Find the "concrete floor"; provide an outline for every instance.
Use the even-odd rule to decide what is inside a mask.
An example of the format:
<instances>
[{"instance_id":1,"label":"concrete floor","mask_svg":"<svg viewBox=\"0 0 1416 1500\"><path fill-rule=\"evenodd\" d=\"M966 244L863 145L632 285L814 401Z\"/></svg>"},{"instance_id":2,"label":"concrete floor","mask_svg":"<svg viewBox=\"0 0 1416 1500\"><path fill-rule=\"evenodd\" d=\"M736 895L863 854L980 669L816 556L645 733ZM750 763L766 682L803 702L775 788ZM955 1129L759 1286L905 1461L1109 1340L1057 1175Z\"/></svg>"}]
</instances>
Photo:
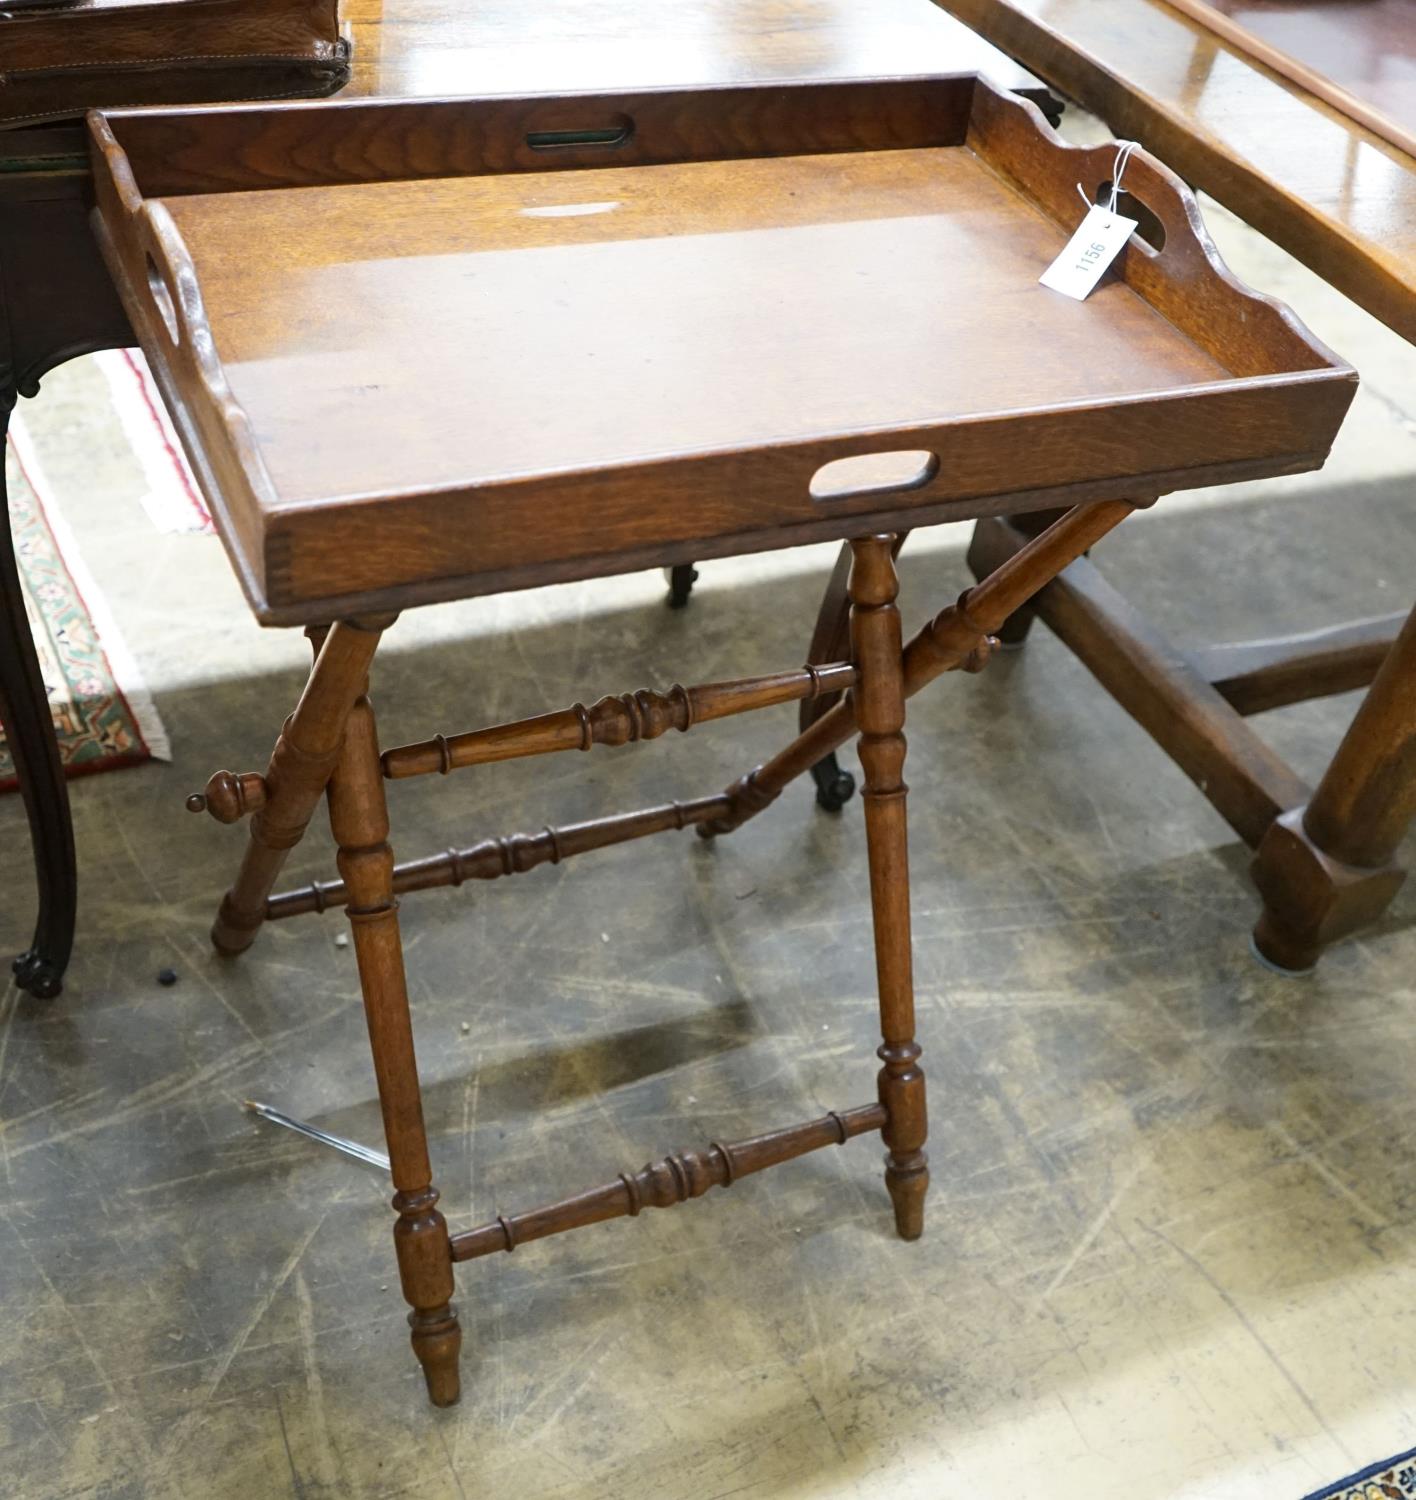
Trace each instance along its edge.
<instances>
[{"instance_id":1,"label":"concrete floor","mask_svg":"<svg viewBox=\"0 0 1416 1500\"><path fill-rule=\"evenodd\" d=\"M242 835L184 815L181 800L216 767L258 768L298 688L304 643L251 625L215 540L156 536L135 502L142 481L85 363L54 374L27 416L69 516L166 716L177 759L73 786L83 884L78 953L61 1000L0 999L0 1492L21 1497L424 1497L1189 1496L1233 1500L1296 1496L1416 1442L1415 887L1378 929L1332 953L1314 979L1286 982L1255 967L1245 948L1255 908L1243 849L1190 785L1045 632L977 679L949 678L910 708L920 1038L931 1085L933 1187L924 1241L894 1240L873 1140L821 1153L675 1211L598 1227L463 1268L465 1400L457 1411L432 1412L407 1347L381 1176L241 1113L251 1094L369 1142L380 1136L353 961L335 916L278 925L239 963L218 962L204 936ZM860 803L828 818L800 791L717 848L670 836L489 886L410 897L402 908L436 1170L454 1228L593 1184L666 1152L792 1122L870 1098L876 1037ZM1181 638L1214 640L1310 627L1407 603L1416 578L1408 476L1416 472L1416 355L1216 210L1209 216L1240 274L1286 297L1361 368L1368 383L1325 475L1164 502L1097 550L1110 576ZM657 574L426 611L394 629L374 682L389 743L561 705L589 693L762 670L798 661L829 550L709 564L689 611L666 612ZM789 733L790 713L778 710L644 747L505 766L392 788L400 854L717 788ZM1266 715L1261 727L1304 773L1316 776L1354 707L1350 697ZM913 541L902 568L908 622L965 585L960 527ZM23 946L31 918L21 806L0 799L0 952ZM320 829L292 861L298 879L330 868Z\"/></svg>"}]
</instances>

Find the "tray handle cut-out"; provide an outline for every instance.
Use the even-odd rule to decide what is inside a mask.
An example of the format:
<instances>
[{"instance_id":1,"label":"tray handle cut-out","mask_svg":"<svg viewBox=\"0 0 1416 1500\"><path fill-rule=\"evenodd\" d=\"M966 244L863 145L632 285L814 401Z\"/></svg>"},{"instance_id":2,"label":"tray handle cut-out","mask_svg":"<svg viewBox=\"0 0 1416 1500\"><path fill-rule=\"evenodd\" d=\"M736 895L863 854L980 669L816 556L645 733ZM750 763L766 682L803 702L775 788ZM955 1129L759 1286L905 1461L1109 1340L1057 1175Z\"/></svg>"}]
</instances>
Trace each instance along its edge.
<instances>
[{"instance_id":1,"label":"tray handle cut-out","mask_svg":"<svg viewBox=\"0 0 1416 1500\"><path fill-rule=\"evenodd\" d=\"M527 146L534 151L543 152L590 148L611 149L626 146L635 133L634 120L626 115L618 115L605 125L582 127L564 127L528 130L525 138Z\"/></svg>"},{"instance_id":2,"label":"tray handle cut-out","mask_svg":"<svg viewBox=\"0 0 1416 1500\"><path fill-rule=\"evenodd\" d=\"M1181 327L1234 377L1262 376L1280 371L1328 371L1351 378L1350 368L1306 330L1289 308L1247 286L1226 267L1205 226L1193 194L1180 178L1141 148L1127 162L1122 197L1147 209L1157 225L1144 237L1135 233L1114 263L1114 273L1165 318ZM1087 198L1113 179L1118 143L1082 147L1061 141L1032 102L1004 94L979 80L966 142L1006 179L1010 179L1069 235L1081 219L1078 184ZM1196 316L1196 303L1207 303L1203 316Z\"/></svg>"},{"instance_id":3,"label":"tray handle cut-out","mask_svg":"<svg viewBox=\"0 0 1416 1500\"><path fill-rule=\"evenodd\" d=\"M926 449L898 449L883 452L858 454L834 459L820 466L812 476L808 488L812 499L817 502L839 500L877 494L917 490L928 484L939 471L938 455Z\"/></svg>"},{"instance_id":4,"label":"tray handle cut-out","mask_svg":"<svg viewBox=\"0 0 1416 1500\"><path fill-rule=\"evenodd\" d=\"M1117 196L1117 210L1122 216L1137 221L1137 227L1133 234L1145 248L1156 254L1163 253L1168 236L1163 222L1147 203L1123 187ZM1109 204L1112 190L1112 182L1109 178L1098 186L1092 200L1099 205Z\"/></svg>"}]
</instances>

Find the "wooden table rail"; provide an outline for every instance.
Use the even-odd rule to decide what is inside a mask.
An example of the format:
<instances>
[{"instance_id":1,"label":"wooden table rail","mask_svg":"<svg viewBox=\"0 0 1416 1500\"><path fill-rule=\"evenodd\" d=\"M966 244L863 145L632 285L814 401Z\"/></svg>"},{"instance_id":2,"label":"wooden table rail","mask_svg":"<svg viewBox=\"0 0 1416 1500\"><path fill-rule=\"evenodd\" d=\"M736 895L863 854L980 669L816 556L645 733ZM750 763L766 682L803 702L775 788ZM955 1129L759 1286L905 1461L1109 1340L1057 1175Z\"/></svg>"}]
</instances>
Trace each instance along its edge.
<instances>
[{"instance_id":1,"label":"wooden table rail","mask_svg":"<svg viewBox=\"0 0 1416 1500\"><path fill-rule=\"evenodd\" d=\"M426 741L391 749L381 756L384 776L399 779L523 757L575 749L588 751L596 744L616 746L656 738L672 729L685 732L694 725L781 703L806 700L852 687L859 676L851 663L841 662L752 678L688 687L675 684L665 693L649 690L603 697L589 708L577 702L571 708L448 737L440 734Z\"/></svg>"},{"instance_id":2,"label":"wooden table rail","mask_svg":"<svg viewBox=\"0 0 1416 1500\"><path fill-rule=\"evenodd\" d=\"M528 871L546 863L557 864L568 857L658 833L698 825L730 810L730 798L722 793L686 802L676 801L591 821L483 840L465 849L454 849L394 866L393 886L396 893L464 884L468 880L485 881ZM343 881L316 882L272 896L267 903L266 918L277 919L344 906L349 898Z\"/></svg>"},{"instance_id":3,"label":"wooden table rail","mask_svg":"<svg viewBox=\"0 0 1416 1500\"><path fill-rule=\"evenodd\" d=\"M451 1235L452 1260L460 1262L499 1252L513 1252L519 1245L573 1229L621 1217L636 1216L645 1207L667 1208L703 1195L713 1186L729 1187L737 1179L862 1134L883 1129L887 1122L886 1108L877 1103L828 1114L816 1120L732 1143L712 1142L706 1151L690 1151L668 1156L601 1186L518 1215L499 1217L479 1227Z\"/></svg>"}]
</instances>

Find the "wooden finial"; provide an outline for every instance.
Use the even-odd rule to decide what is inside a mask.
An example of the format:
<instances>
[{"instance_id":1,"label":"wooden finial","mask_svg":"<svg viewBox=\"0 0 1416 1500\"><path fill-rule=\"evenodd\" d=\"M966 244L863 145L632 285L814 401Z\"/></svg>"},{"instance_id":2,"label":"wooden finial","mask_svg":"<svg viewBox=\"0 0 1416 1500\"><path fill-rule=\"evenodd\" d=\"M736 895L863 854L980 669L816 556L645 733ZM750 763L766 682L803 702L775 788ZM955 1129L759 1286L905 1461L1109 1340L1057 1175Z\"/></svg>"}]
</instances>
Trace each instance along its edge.
<instances>
[{"instance_id":1,"label":"wooden finial","mask_svg":"<svg viewBox=\"0 0 1416 1500\"><path fill-rule=\"evenodd\" d=\"M218 821L227 824L235 823L248 814L258 811L266 805L267 793L265 778L257 773L234 773L220 769L210 778L203 793L194 793L186 799L187 810L196 813L205 811Z\"/></svg>"}]
</instances>

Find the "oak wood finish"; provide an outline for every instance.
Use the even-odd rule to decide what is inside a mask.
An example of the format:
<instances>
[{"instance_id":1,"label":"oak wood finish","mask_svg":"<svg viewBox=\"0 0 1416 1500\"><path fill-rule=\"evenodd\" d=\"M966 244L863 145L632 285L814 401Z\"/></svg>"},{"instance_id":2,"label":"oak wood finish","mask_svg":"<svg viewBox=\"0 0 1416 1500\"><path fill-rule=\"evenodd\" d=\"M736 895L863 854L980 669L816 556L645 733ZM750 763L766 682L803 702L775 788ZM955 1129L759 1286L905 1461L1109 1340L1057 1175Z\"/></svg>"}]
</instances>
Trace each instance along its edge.
<instances>
[{"instance_id":1,"label":"oak wood finish","mask_svg":"<svg viewBox=\"0 0 1416 1500\"><path fill-rule=\"evenodd\" d=\"M1045 86L947 15L915 0L874 0L867 15L851 0L683 0L670 7L631 0L488 0L469 7L458 0L352 0L341 7L354 32L356 65L350 93L391 98L782 80L922 76L978 70L1035 101L1055 121L1061 110ZM0 372L0 391L12 376L20 394L36 395L39 376L60 361L89 350L137 343L87 225L91 186L85 144L77 127L28 128L0 136L0 345L9 342L9 377ZM57 993L73 940L77 882L68 800L19 596L0 575L0 661L13 670L10 722L34 726L31 750L20 762L41 898L34 939L16 971L19 984L37 995ZM131 74L132 103L158 103L175 69ZM183 56L242 50L206 44L192 4L183 5ZM308 0L317 37L331 38L336 9L325 0ZM118 100L100 88L68 96L76 109ZM233 77L208 66L195 93L221 90ZM239 11L248 32L259 8L216 0L218 10ZM316 59L332 86L348 59ZM248 74L234 92L248 98L255 89ZM308 77L296 73L287 91L304 91ZM682 590L692 569L675 569ZM63 101L45 99L45 113Z\"/></svg>"},{"instance_id":2,"label":"oak wood finish","mask_svg":"<svg viewBox=\"0 0 1416 1500\"><path fill-rule=\"evenodd\" d=\"M913 695L941 674L958 669L974 672L984 668L994 644L994 632L1045 583L1131 513L1135 506L1125 501L1108 501L1075 508L1064 515L922 628L905 648L903 665L905 697ZM729 810L698 825L698 834L707 839L732 831L775 801L784 787L842 745L857 727L857 709L849 694L770 760L748 772L728 789Z\"/></svg>"},{"instance_id":3,"label":"oak wood finish","mask_svg":"<svg viewBox=\"0 0 1416 1500\"><path fill-rule=\"evenodd\" d=\"M860 727L859 751L864 777L863 789L881 1028L879 1096L887 1118L881 1134L887 1146L886 1182L894 1207L897 1233L907 1241L921 1237L927 1181L925 1081L915 1034L907 830L907 788L902 776L906 755L904 658L892 535L882 535L853 541L850 582L852 654L861 674L854 696Z\"/></svg>"},{"instance_id":4,"label":"oak wood finish","mask_svg":"<svg viewBox=\"0 0 1416 1500\"><path fill-rule=\"evenodd\" d=\"M0 127L81 114L90 107L323 95L339 89L349 78L349 40L340 30L338 0L97 0L68 0L19 9L10 3L0 23Z\"/></svg>"},{"instance_id":5,"label":"oak wood finish","mask_svg":"<svg viewBox=\"0 0 1416 1500\"><path fill-rule=\"evenodd\" d=\"M1255 846L1276 816L1307 799L1308 787L1183 656L1108 584L1096 565L1081 556L1036 593L1031 606L1150 735L1161 739L1167 751L1245 841ZM969 554L970 566L981 579L1027 544L1026 536L1000 519L978 522Z\"/></svg>"},{"instance_id":6,"label":"oak wood finish","mask_svg":"<svg viewBox=\"0 0 1416 1500\"><path fill-rule=\"evenodd\" d=\"M1280 968L1300 971L1315 964L1324 947L1373 921L1387 908L1406 875L1394 862L1395 851L1416 813L1416 613L1414 609L1383 663L1338 750L1306 806L1295 806L1267 830L1251 868L1265 906L1253 936L1259 952Z\"/></svg>"},{"instance_id":7,"label":"oak wood finish","mask_svg":"<svg viewBox=\"0 0 1416 1500\"><path fill-rule=\"evenodd\" d=\"M261 915L344 904L351 921L394 1186L395 1243L414 1346L434 1405L451 1405L459 1398L460 1325L453 1304L453 1262L653 1206L668 1206L811 1150L878 1128L889 1146L886 1178L902 1237L919 1237L927 1178L923 1086L913 1028L903 784L903 661L890 537L863 541L852 591L856 608L852 662L660 695L642 693L567 712L589 747L592 719L611 743L648 739L694 720L785 702L828 686L861 690L869 804L868 837L884 1037L879 1102L741 1142L667 1157L600 1189L452 1237L438 1208L423 1118L397 911L397 888L449 883L513 873L584 850L695 822L724 810L727 798L712 797L527 837L490 841L397 871L392 854L384 782L387 773L367 692L367 671L386 619L308 627L316 657L305 689L278 742L266 777L218 772L193 802L231 821L253 807L252 844L214 935L230 944L233 931L248 944L258 925L246 919L255 898L263 899ZM262 893L322 789L327 793L341 881L264 903ZM482 760L528 757L558 747L554 714L504 727Z\"/></svg>"},{"instance_id":8,"label":"oak wood finish","mask_svg":"<svg viewBox=\"0 0 1416 1500\"><path fill-rule=\"evenodd\" d=\"M1416 340L1416 160L1342 111L1280 77L1185 11L1158 0L944 0L948 8L1099 114L1118 132L1140 141L1408 340ZM1355 868L1313 840L1298 797L1268 818L1265 804L1290 793L1298 779L1216 704L1206 679L1224 682L1242 648L1227 647L1182 660L1117 595L1088 587L1094 629L1071 634L1074 647L1185 769L1209 764L1199 783L1251 844L1263 838L1267 852L1255 868L1266 904L1255 945L1277 966L1302 970L1315 962L1322 943L1379 914L1399 883L1385 857ZM1327 639L1256 643L1232 690L1235 707L1245 713L1360 684L1376 666L1383 631L1340 627ZM1329 75L1371 103L1379 74L1361 61L1409 48L1410 37L1390 38L1383 28L1409 5L1331 5L1315 0L1293 12L1298 25L1341 23L1346 44L1321 55ZM1398 716L1382 711L1355 720L1338 755L1355 785L1372 776L1372 795L1408 807L1413 794ZM1134 656L1115 651L1106 637L1133 642ZM1223 7L1253 15L1251 0ZM1053 593L1055 602L1074 586L1075 577ZM1390 120L1392 100L1377 100Z\"/></svg>"},{"instance_id":9,"label":"oak wood finish","mask_svg":"<svg viewBox=\"0 0 1416 1500\"><path fill-rule=\"evenodd\" d=\"M467 880L490 880L528 871L544 864L556 864L572 856L668 830L683 830L729 811L729 797L719 794L682 802L675 801L637 811L559 827L547 827L534 834L520 833L480 842L395 866L393 877L395 893L463 884ZM265 916L271 920L334 908L347 903L347 889L342 881L318 882L270 897Z\"/></svg>"},{"instance_id":10,"label":"oak wood finish","mask_svg":"<svg viewBox=\"0 0 1416 1500\"><path fill-rule=\"evenodd\" d=\"M238 876L223 900L211 933L214 946L231 956L249 947L264 919L267 899L291 849L300 841L330 777L339 754L346 719L364 684L381 632L392 620L379 619L364 622L342 621L331 629L319 650L319 660L296 707L276 743L264 780L264 803L251 819L249 841Z\"/></svg>"},{"instance_id":11,"label":"oak wood finish","mask_svg":"<svg viewBox=\"0 0 1416 1500\"><path fill-rule=\"evenodd\" d=\"M343 0L342 11L354 34L353 77L343 97L428 98L536 91L570 93L590 87L697 86L796 79L838 80L865 77L928 77L951 72L979 72L1044 106L1053 102L1038 80L953 19L918 0L872 0L867 8L848 0L679 0L671 6L638 0L541 0L531 9L521 0L482 0L474 8L458 0Z\"/></svg>"},{"instance_id":12,"label":"oak wood finish","mask_svg":"<svg viewBox=\"0 0 1416 1500\"><path fill-rule=\"evenodd\" d=\"M203 791L189 796L185 805L190 812L207 812L218 822L230 824L261 810L266 805L268 789L265 776L255 773L237 773L221 770L212 775Z\"/></svg>"},{"instance_id":13,"label":"oak wood finish","mask_svg":"<svg viewBox=\"0 0 1416 1500\"><path fill-rule=\"evenodd\" d=\"M710 797L534 836L497 840L397 869L389 846L383 763L364 679L350 679L372 656L382 621L309 628L316 658L307 687L278 744L274 764L293 742L312 751L301 764L308 785L325 777L342 881L273 899L268 915L345 904L351 918L395 1186L395 1240L415 1347L435 1404L457 1400L460 1330L453 1305L452 1263L652 1206L671 1206L745 1174L876 1128L887 1144L886 1179L900 1236L919 1237L928 1182L924 1081L915 1034L911 966L903 722L905 695L950 666L986 660L988 630L1037 587L1039 575L1054 570L1129 514L1130 505L1109 501L1070 512L919 634L908 650L902 647L892 535L869 536L853 544L850 670L805 670L703 689L705 707L763 707L824 683L848 688L834 714L859 715L882 1034L877 1103L739 1143L672 1156L587 1193L450 1237L437 1205L423 1122L397 915L396 891L513 873L595 847L720 816L733 807L727 796ZM678 695L610 698L610 737L688 719L689 689ZM265 819L279 795L291 803L290 782L276 764L267 779L218 773L205 798L232 812L246 800L262 803L254 818ZM497 758L540 753L546 744L543 716L502 737ZM342 713L338 757L331 772L318 751L351 687L357 700Z\"/></svg>"},{"instance_id":14,"label":"oak wood finish","mask_svg":"<svg viewBox=\"0 0 1416 1500\"><path fill-rule=\"evenodd\" d=\"M1210 194L1407 339L1416 339L1416 162L1333 107L1278 77L1165 0L936 0L944 8L1105 120L1117 136L1136 139L1194 186ZM1364 6L1346 6L1349 26L1357 23Z\"/></svg>"},{"instance_id":15,"label":"oak wood finish","mask_svg":"<svg viewBox=\"0 0 1416 1500\"><path fill-rule=\"evenodd\" d=\"M403 1294L409 1304L412 1347L424 1370L430 1400L439 1407L455 1404L460 1394L458 1366L461 1332L451 1298L454 1290L448 1228L437 1204L425 1131L392 874L395 862L388 841L389 825L373 710L360 682L358 698L348 715L332 776L327 771L330 826L338 847L338 867L350 897L348 906L395 1194L393 1204L398 1214L394 1236ZM343 671L357 661L357 653L329 655L331 642L338 646L343 628L336 624L312 674L311 687L327 676L335 680L329 691L331 698L341 697L346 681ZM355 628L359 639L378 635Z\"/></svg>"},{"instance_id":16,"label":"oak wood finish","mask_svg":"<svg viewBox=\"0 0 1416 1500\"><path fill-rule=\"evenodd\" d=\"M1162 169L1137 157L1127 180L1165 228L1164 252L1133 241L1116 278L1080 307L1034 284L1076 220L1075 185L1106 180L1115 151L1064 148L1029 108L970 78L916 82L409 105L341 104L273 111L181 112L158 151L153 117L115 115L93 121L100 235L256 609L265 622L292 622L909 524L1308 468L1320 462L1352 393L1353 376L1274 304L1242 288L1219 264L1184 189ZM624 159L652 164L595 169L571 146L566 170L536 172L526 133L586 121L632 121ZM928 452L917 482L821 500L810 485L825 463L903 449ZM1012 317L1018 297L1050 360L993 359L998 317ZM232 161L260 163L267 189L217 191ZM483 422L432 432L441 403L482 413ZM174 162L200 192L146 196ZM312 120L309 147L291 157L281 134L302 113ZM440 311L413 355L403 331L429 305ZM944 263L955 281L948 299L916 295ZM284 248L257 263L234 248L253 237ZM377 386L380 422L371 424L356 393ZM531 316L549 295L563 310L556 320ZM463 173L429 182L398 176L426 170ZM386 422L409 446L376 438ZM973 253L986 224L990 254Z\"/></svg>"},{"instance_id":17,"label":"oak wood finish","mask_svg":"<svg viewBox=\"0 0 1416 1500\"><path fill-rule=\"evenodd\" d=\"M394 780L509 759L575 749L588 752L595 744L617 746L656 738L669 731L685 732L694 725L781 703L811 699L825 693L839 693L857 682L856 668L849 662L838 662L760 677L684 688L677 683L665 693L645 690L602 698L588 708L580 702L568 709L462 734L442 737L386 751L382 757L383 774Z\"/></svg>"},{"instance_id":18,"label":"oak wood finish","mask_svg":"<svg viewBox=\"0 0 1416 1500\"><path fill-rule=\"evenodd\" d=\"M339 124L319 113L293 153L281 121L235 109L213 124L192 111L160 152L139 119L93 117L99 233L261 618L335 619L265 778L217 778L205 802L215 814L253 812L251 848L217 936L247 943L265 914L345 902L352 920L397 1193L396 1241L417 1351L436 1402L457 1398L452 1259L699 1193L737 1171L735 1147L670 1157L617 1184L450 1240L431 1180L408 1013L383 778L659 735L703 719L846 688L846 695L776 760L721 796L580 827L575 852L672 826L719 833L765 805L783 782L860 727L882 1040L877 1105L759 1139L743 1159L768 1163L878 1127L898 1234L919 1236L928 1179L924 1083L913 1013L903 728L905 698L946 670L983 666L996 628L1060 568L1170 485L1294 470L1319 463L1351 397L1354 376L1280 307L1237 284L1220 263L1181 184L1139 157L1127 181L1150 210L1159 249L1133 242L1113 279L1079 305L1035 285L1076 218L1075 182L1100 187L1115 151L1064 149L1027 109L971 77L881 86L623 94L568 101L508 99L416 108L349 105ZM746 681L627 695L380 755L364 680L382 622L349 612L356 600L394 605L596 572L821 536L852 538L850 660ZM1084 499L902 646L889 515L928 520L1054 505ZM562 832L547 830L406 866L407 887L528 869L565 853ZM270 899L272 877L326 781L343 883ZM826 464L916 450L913 478L826 485ZM997 317L1020 318L1067 357L1041 363L998 339ZM564 131L612 132L626 166L594 168ZM233 229L274 248L259 268L232 256L223 235ZM358 320L326 321L325 294L344 290ZM258 190L219 182L232 164L266 174ZM570 151L564 170L537 170L541 148ZM406 333L421 312L418 385Z\"/></svg>"},{"instance_id":19,"label":"oak wood finish","mask_svg":"<svg viewBox=\"0 0 1416 1500\"><path fill-rule=\"evenodd\" d=\"M1409 155L1416 154L1416 96L1409 86L1416 58L1416 9L1411 0L1363 0L1357 7L1346 0L1214 0L1168 0L1171 5Z\"/></svg>"},{"instance_id":20,"label":"oak wood finish","mask_svg":"<svg viewBox=\"0 0 1416 1500\"><path fill-rule=\"evenodd\" d=\"M452 1256L455 1263L498 1252L511 1252L523 1244L568 1230L626 1216L636 1216L646 1207L671 1207L702 1195L714 1186L729 1187L740 1178L887 1125L886 1107L876 1103L825 1115L817 1120L732 1143L713 1142L705 1152L687 1151L650 1163L636 1173L623 1173L614 1181L538 1209L511 1216L499 1216L488 1223L451 1236Z\"/></svg>"}]
</instances>

